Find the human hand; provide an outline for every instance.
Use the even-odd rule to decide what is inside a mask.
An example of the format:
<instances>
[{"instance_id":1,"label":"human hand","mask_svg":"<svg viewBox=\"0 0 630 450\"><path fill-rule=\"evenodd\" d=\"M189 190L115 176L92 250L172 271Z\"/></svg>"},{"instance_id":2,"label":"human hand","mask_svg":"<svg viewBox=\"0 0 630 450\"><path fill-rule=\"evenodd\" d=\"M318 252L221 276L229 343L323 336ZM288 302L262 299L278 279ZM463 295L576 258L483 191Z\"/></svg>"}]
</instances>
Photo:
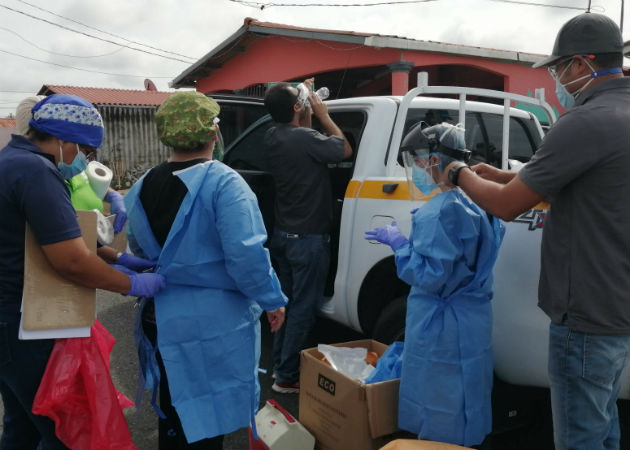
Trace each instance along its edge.
<instances>
[{"instance_id":1,"label":"human hand","mask_svg":"<svg viewBox=\"0 0 630 450\"><path fill-rule=\"evenodd\" d=\"M117 260L117 264L121 265L129 269L136 271L142 271L154 268L158 262L149 260L143 258L137 257L128 253L122 253Z\"/></svg>"},{"instance_id":2,"label":"human hand","mask_svg":"<svg viewBox=\"0 0 630 450\"><path fill-rule=\"evenodd\" d=\"M503 182L499 180L503 177L501 176L503 171L493 166L489 165L485 163L482 163L471 166L471 170L476 173L480 177L488 180L498 182Z\"/></svg>"},{"instance_id":3,"label":"human hand","mask_svg":"<svg viewBox=\"0 0 630 450\"><path fill-rule=\"evenodd\" d=\"M165 278L163 275L154 273L137 273L129 275L131 282L131 289L124 295L128 296L145 297L152 297L166 286Z\"/></svg>"},{"instance_id":4,"label":"human hand","mask_svg":"<svg viewBox=\"0 0 630 450\"><path fill-rule=\"evenodd\" d=\"M373 230L365 232L365 239L372 240L388 245L395 251L403 246L408 244L408 240L400 231L395 221L390 224L383 227L378 227Z\"/></svg>"},{"instance_id":5,"label":"human hand","mask_svg":"<svg viewBox=\"0 0 630 450\"><path fill-rule=\"evenodd\" d=\"M312 77L305 80L304 80L303 84L308 88L309 92L309 93L313 91L313 88L312 88L314 81L314 77Z\"/></svg>"},{"instance_id":6,"label":"human hand","mask_svg":"<svg viewBox=\"0 0 630 450\"><path fill-rule=\"evenodd\" d=\"M271 332L275 332L279 330L283 324L285 319L285 307L281 307L272 311L266 312L270 327Z\"/></svg>"},{"instance_id":7,"label":"human hand","mask_svg":"<svg viewBox=\"0 0 630 450\"><path fill-rule=\"evenodd\" d=\"M127 217L126 208L124 204L123 196L115 190L109 190L106 195L104 199L111 204L111 208L110 206L111 213L116 215L113 227L115 233L119 233L124 227Z\"/></svg>"},{"instance_id":8,"label":"human hand","mask_svg":"<svg viewBox=\"0 0 630 450\"><path fill-rule=\"evenodd\" d=\"M123 273L127 275L132 275L138 273L133 270L122 265L116 264L110 264L110 267Z\"/></svg>"},{"instance_id":9,"label":"human hand","mask_svg":"<svg viewBox=\"0 0 630 450\"><path fill-rule=\"evenodd\" d=\"M310 105L314 115L320 119L325 116L328 115L328 111L327 107L321 99L316 94L311 91L308 98Z\"/></svg>"}]
</instances>

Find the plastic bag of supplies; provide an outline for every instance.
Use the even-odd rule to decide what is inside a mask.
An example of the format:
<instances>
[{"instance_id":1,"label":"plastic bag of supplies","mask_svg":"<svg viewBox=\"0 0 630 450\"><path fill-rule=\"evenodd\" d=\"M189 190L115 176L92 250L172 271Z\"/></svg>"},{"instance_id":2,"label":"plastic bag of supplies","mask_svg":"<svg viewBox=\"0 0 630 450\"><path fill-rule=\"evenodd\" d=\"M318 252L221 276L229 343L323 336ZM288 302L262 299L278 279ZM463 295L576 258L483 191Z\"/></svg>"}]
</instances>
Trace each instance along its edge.
<instances>
[{"instance_id":1,"label":"plastic bag of supplies","mask_svg":"<svg viewBox=\"0 0 630 450\"><path fill-rule=\"evenodd\" d=\"M115 389L109 373L109 357L115 340L99 321L95 320L90 337L82 338L57 339L53 349L33 404L33 413L49 417L56 423L55 431L58 438L70 449L114 450L135 449L122 409L134 405L129 399Z\"/></svg>"}]
</instances>

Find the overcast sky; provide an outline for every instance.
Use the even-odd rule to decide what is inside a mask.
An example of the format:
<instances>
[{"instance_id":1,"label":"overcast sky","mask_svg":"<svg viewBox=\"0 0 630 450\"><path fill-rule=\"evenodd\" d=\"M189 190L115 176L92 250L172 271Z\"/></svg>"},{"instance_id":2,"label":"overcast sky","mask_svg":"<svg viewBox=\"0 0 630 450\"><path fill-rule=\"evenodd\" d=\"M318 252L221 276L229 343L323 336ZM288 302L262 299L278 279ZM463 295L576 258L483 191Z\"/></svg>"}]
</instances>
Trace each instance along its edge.
<instances>
[{"instance_id":1,"label":"overcast sky","mask_svg":"<svg viewBox=\"0 0 630 450\"><path fill-rule=\"evenodd\" d=\"M150 78L160 90L168 90L168 82L240 28L247 16L258 20L306 27L354 31L492 48L546 54L550 53L557 32L561 25L580 11L566 7L588 7L589 0L526 0L518 1L560 6L565 8L533 6L489 0L441 0L367 7L311 7L267 6L263 10L245 5L245 0L67 0L0 0L0 116L4 117L14 109L18 101L46 84L132 89L143 89L143 79ZM261 0L255 3L276 4L362 4L383 2L387 0ZM619 24L622 0L591 0L592 11L607 14ZM624 40L630 40L629 3L625 9ZM393 3L410 0L389 0ZM143 51L122 47L126 45Z\"/></svg>"}]
</instances>

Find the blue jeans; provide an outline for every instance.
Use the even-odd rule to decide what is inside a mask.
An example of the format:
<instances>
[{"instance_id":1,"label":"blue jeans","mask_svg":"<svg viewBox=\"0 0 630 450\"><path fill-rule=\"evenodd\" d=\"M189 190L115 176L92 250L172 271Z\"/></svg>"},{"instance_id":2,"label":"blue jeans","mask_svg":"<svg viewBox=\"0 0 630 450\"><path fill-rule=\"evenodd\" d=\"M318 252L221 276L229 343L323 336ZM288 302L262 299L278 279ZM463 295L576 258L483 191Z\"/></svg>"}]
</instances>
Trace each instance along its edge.
<instances>
[{"instance_id":1,"label":"blue jeans","mask_svg":"<svg viewBox=\"0 0 630 450\"><path fill-rule=\"evenodd\" d=\"M31 413L32 405L51 352L54 344L54 340L34 340L24 341L18 340L19 314L1 313L0 318L0 392L4 406L3 431L0 441L0 450L33 450L37 448L44 450L67 449L55 436L55 426L53 421L49 418Z\"/></svg>"},{"instance_id":2,"label":"blue jeans","mask_svg":"<svg viewBox=\"0 0 630 450\"><path fill-rule=\"evenodd\" d=\"M619 394L621 374L627 362L630 351L630 336L608 335L599 335L574 331L563 325L551 323L550 328L548 369L550 381L555 445L556 450L573 449L620 449L620 430L618 412L616 402Z\"/></svg>"},{"instance_id":3,"label":"blue jeans","mask_svg":"<svg viewBox=\"0 0 630 450\"><path fill-rule=\"evenodd\" d=\"M299 352L306 347L308 337L316 320L318 301L322 298L327 277L330 257L330 236L326 234L317 234L295 235L280 231L274 231L270 246L271 253L277 264L277 272L283 291L289 300L286 310L286 318L282 328L275 333L273 349L274 368L277 383L293 383L299 381Z\"/></svg>"}]
</instances>

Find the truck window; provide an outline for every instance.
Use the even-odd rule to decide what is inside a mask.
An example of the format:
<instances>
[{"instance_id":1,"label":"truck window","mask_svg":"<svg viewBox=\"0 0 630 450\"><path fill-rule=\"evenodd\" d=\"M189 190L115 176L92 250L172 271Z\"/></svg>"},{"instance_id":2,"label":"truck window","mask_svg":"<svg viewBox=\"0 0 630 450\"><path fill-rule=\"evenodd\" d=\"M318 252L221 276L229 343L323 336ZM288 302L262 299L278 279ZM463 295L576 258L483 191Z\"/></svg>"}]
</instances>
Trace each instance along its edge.
<instances>
[{"instance_id":1,"label":"truck window","mask_svg":"<svg viewBox=\"0 0 630 450\"><path fill-rule=\"evenodd\" d=\"M529 161L535 152L540 141L540 139L535 131L535 127L533 121L514 117L510 117L509 158L524 162ZM498 167L501 165L503 117L499 115L483 113L481 118L487 137L488 143L487 162Z\"/></svg>"},{"instance_id":2,"label":"truck window","mask_svg":"<svg viewBox=\"0 0 630 450\"><path fill-rule=\"evenodd\" d=\"M266 171L265 167L266 159L264 153L264 146L263 142L265 133L274 124L268 116L262 119L244 136L242 140L238 141L231 147L227 151L224 157L224 162L235 170L253 170Z\"/></svg>"},{"instance_id":3,"label":"truck window","mask_svg":"<svg viewBox=\"0 0 630 450\"><path fill-rule=\"evenodd\" d=\"M471 164L486 163L499 167L501 164L503 115L467 111L466 116L466 146L472 151ZM509 158L524 162L529 161L535 152L540 142L538 134L533 121L510 117L510 125ZM420 121L424 121L429 126L444 122L455 124L460 113L456 110L430 109L413 108L409 110L405 125L403 136L407 133L411 126Z\"/></svg>"}]
</instances>

